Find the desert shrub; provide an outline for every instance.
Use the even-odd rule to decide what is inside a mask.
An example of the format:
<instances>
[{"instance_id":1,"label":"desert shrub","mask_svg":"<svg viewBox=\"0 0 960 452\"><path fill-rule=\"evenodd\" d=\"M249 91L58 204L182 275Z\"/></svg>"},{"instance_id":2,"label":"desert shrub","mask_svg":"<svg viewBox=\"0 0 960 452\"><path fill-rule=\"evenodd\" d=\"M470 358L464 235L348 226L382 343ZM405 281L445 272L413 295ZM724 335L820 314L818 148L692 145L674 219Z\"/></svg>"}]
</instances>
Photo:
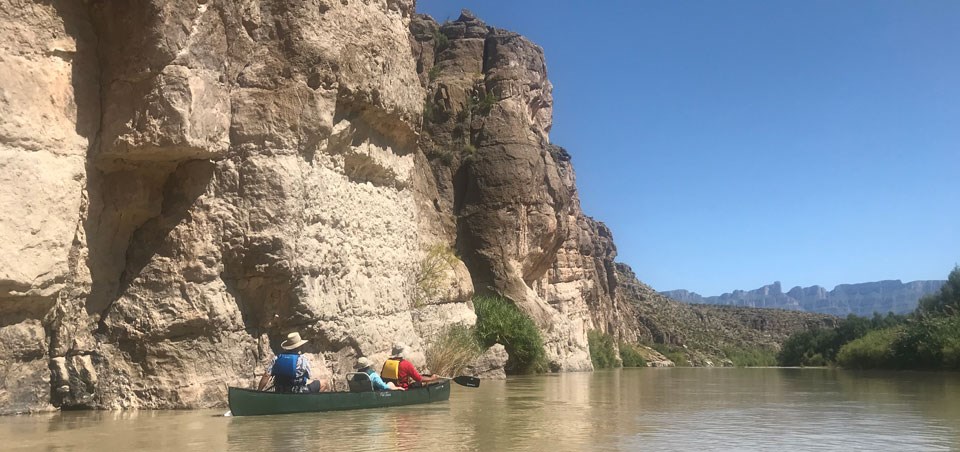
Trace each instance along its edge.
<instances>
[{"instance_id":1,"label":"desert shrub","mask_svg":"<svg viewBox=\"0 0 960 452\"><path fill-rule=\"evenodd\" d=\"M444 281L444 276L448 270L452 269L458 259L452 248L444 244L437 244L432 246L425 252L423 257L418 264L415 274L415 283L414 294L412 298L412 307L419 308L423 306L430 300L441 294Z\"/></svg>"},{"instance_id":2,"label":"desert shrub","mask_svg":"<svg viewBox=\"0 0 960 452\"><path fill-rule=\"evenodd\" d=\"M675 363L674 364L679 367L686 367L690 366L686 351L682 347L666 344L655 343L651 347Z\"/></svg>"},{"instance_id":3,"label":"desert shrub","mask_svg":"<svg viewBox=\"0 0 960 452\"><path fill-rule=\"evenodd\" d=\"M435 81L438 77L441 71L439 66L434 64L428 72L429 81Z\"/></svg>"},{"instance_id":4,"label":"desert shrub","mask_svg":"<svg viewBox=\"0 0 960 452\"><path fill-rule=\"evenodd\" d=\"M617 367L617 354L614 345L614 341L612 337L598 330L592 330L587 333L588 341L588 345L591 361L594 367L598 369Z\"/></svg>"},{"instance_id":5,"label":"desert shrub","mask_svg":"<svg viewBox=\"0 0 960 452\"><path fill-rule=\"evenodd\" d=\"M453 324L440 331L425 352L427 366L434 374L452 376L461 374L464 369L475 361L483 352L483 348L478 341L474 329L460 324Z\"/></svg>"},{"instance_id":6,"label":"desert shrub","mask_svg":"<svg viewBox=\"0 0 960 452\"><path fill-rule=\"evenodd\" d=\"M726 357L737 367L758 367L777 366L777 361L776 352L770 349L761 347L748 348L732 347L728 347L723 350Z\"/></svg>"},{"instance_id":7,"label":"desert shrub","mask_svg":"<svg viewBox=\"0 0 960 452\"><path fill-rule=\"evenodd\" d=\"M436 119L435 110L434 104L428 99L424 101L423 111L423 115L424 121L432 122Z\"/></svg>"},{"instance_id":8,"label":"desert shrub","mask_svg":"<svg viewBox=\"0 0 960 452\"><path fill-rule=\"evenodd\" d=\"M469 95L463 108L456 115L457 122L462 125L466 125L471 123L475 117L489 115L493 107L498 101L496 95L489 91L485 95L481 96L479 91L475 91Z\"/></svg>"},{"instance_id":9,"label":"desert shrub","mask_svg":"<svg viewBox=\"0 0 960 452\"><path fill-rule=\"evenodd\" d=\"M777 363L781 366L826 366L827 360L824 356L824 350L830 355L829 346L834 340L836 333L834 329L816 329L795 333L786 340L777 356Z\"/></svg>"},{"instance_id":10,"label":"desert shrub","mask_svg":"<svg viewBox=\"0 0 960 452\"><path fill-rule=\"evenodd\" d=\"M882 329L870 331L865 335L844 345L838 353L836 363L844 368L859 369L890 367L893 362L892 345L903 328L897 327Z\"/></svg>"},{"instance_id":11,"label":"desert shrub","mask_svg":"<svg viewBox=\"0 0 960 452\"><path fill-rule=\"evenodd\" d=\"M940 293L922 298L919 302L917 311L919 314L950 315L956 315L960 314L960 266L954 268L948 276L947 282L941 288Z\"/></svg>"},{"instance_id":12,"label":"desert shrub","mask_svg":"<svg viewBox=\"0 0 960 452\"><path fill-rule=\"evenodd\" d=\"M458 124L455 127L456 131L455 137L464 137L464 131L467 127L466 125L471 119L471 105L468 99L468 104L462 109L458 111L455 117Z\"/></svg>"},{"instance_id":13,"label":"desert shrub","mask_svg":"<svg viewBox=\"0 0 960 452\"><path fill-rule=\"evenodd\" d=\"M435 53L439 54L441 52L449 47L449 38L438 29L434 31L434 45Z\"/></svg>"},{"instance_id":14,"label":"desert shrub","mask_svg":"<svg viewBox=\"0 0 960 452\"><path fill-rule=\"evenodd\" d=\"M428 160L434 161L438 161L444 165L448 167L452 165L454 160L454 153L446 149L437 148L424 149L424 154Z\"/></svg>"},{"instance_id":15,"label":"desert shrub","mask_svg":"<svg viewBox=\"0 0 960 452\"><path fill-rule=\"evenodd\" d=\"M960 323L960 315L920 318L907 324L903 332L892 344L893 359L897 367L915 369L960 369Z\"/></svg>"},{"instance_id":16,"label":"desert shrub","mask_svg":"<svg viewBox=\"0 0 960 452\"><path fill-rule=\"evenodd\" d=\"M620 355L623 367L646 367L647 363L642 354L637 346L620 341L619 345Z\"/></svg>"},{"instance_id":17,"label":"desert shrub","mask_svg":"<svg viewBox=\"0 0 960 452\"><path fill-rule=\"evenodd\" d=\"M491 92L487 92L484 97L480 98L476 100L475 109L476 113L484 116L488 115L497 101L497 97Z\"/></svg>"},{"instance_id":18,"label":"desert shrub","mask_svg":"<svg viewBox=\"0 0 960 452\"><path fill-rule=\"evenodd\" d=\"M820 353L813 352L813 353L805 355L802 366L820 367L825 366L829 364L828 360Z\"/></svg>"},{"instance_id":19,"label":"desert shrub","mask_svg":"<svg viewBox=\"0 0 960 452\"><path fill-rule=\"evenodd\" d=\"M907 317L890 313L885 316L876 313L872 318L860 317L851 315L839 322L835 328L825 328L809 330L795 333L786 340L777 356L777 363L781 366L822 366L834 363L841 348L846 344L862 337L874 330L886 329L903 324Z\"/></svg>"},{"instance_id":20,"label":"desert shrub","mask_svg":"<svg viewBox=\"0 0 960 452\"><path fill-rule=\"evenodd\" d=\"M509 356L505 371L512 374L540 372L546 370L546 355L542 338L534 321L509 301L501 297L493 296L475 296L474 301L474 306L477 316L477 321L475 329L478 340L483 347L489 347L497 343L503 344Z\"/></svg>"}]
</instances>

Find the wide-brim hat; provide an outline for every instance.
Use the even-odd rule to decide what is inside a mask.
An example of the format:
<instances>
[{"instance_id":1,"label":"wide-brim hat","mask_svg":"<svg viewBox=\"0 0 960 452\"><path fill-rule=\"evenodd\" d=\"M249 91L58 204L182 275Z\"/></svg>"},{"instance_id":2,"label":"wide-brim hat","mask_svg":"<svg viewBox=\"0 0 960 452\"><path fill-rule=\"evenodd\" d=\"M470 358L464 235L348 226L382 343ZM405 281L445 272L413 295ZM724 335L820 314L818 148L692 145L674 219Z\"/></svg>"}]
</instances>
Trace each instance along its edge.
<instances>
[{"instance_id":1,"label":"wide-brim hat","mask_svg":"<svg viewBox=\"0 0 960 452\"><path fill-rule=\"evenodd\" d=\"M405 344L401 343L395 343L392 348L391 355L403 358L406 351L407 347Z\"/></svg>"},{"instance_id":2,"label":"wide-brim hat","mask_svg":"<svg viewBox=\"0 0 960 452\"><path fill-rule=\"evenodd\" d=\"M368 367L372 367L372 363L368 358L364 357L360 357L357 361L355 368L357 370L362 370Z\"/></svg>"},{"instance_id":3,"label":"wide-brim hat","mask_svg":"<svg viewBox=\"0 0 960 452\"><path fill-rule=\"evenodd\" d=\"M298 348L309 341L302 339L298 332L288 333L286 340L281 344L281 348L285 350L293 350Z\"/></svg>"}]
</instances>

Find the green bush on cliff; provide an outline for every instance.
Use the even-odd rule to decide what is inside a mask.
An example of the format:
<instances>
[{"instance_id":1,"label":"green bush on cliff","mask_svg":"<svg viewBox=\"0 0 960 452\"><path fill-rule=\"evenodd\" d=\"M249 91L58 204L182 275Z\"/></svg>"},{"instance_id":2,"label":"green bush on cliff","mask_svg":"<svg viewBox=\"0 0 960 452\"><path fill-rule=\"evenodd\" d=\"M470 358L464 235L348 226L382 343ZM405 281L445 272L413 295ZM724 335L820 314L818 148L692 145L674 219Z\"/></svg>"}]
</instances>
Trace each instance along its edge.
<instances>
[{"instance_id":1,"label":"green bush on cliff","mask_svg":"<svg viewBox=\"0 0 960 452\"><path fill-rule=\"evenodd\" d=\"M439 54L441 52L449 47L449 38L438 29L434 31L434 45L435 53Z\"/></svg>"},{"instance_id":2,"label":"green bush on cliff","mask_svg":"<svg viewBox=\"0 0 960 452\"><path fill-rule=\"evenodd\" d=\"M509 356L506 368L507 372L511 374L540 372L546 370L546 355L542 338L534 321L509 301L501 297L493 296L476 296L473 301L477 319L475 329L477 337L483 347L489 347L497 343L503 344Z\"/></svg>"},{"instance_id":3,"label":"green bush on cliff","mask_svg":"<svg viewBox=\"0 0 960 452\"><path fill-rule=\"evenodd\" d=\"M441 71L440 66L436 65L434 65L428 72L428 77L431 82L435 81L438 77Z\"/></svg>"},{"instance_id":4,"label":"green bush on cliff","mask_svg":"<svg viewBox=\"0 0 960 452\"><path fill-rule=\"evenodd\" d=\"M612 337L598 330L592 330L587 333L589 351L592 363L595 369L611 368L617 366L617 354L614 345L614 341Z\"/></svg>"},{"instance_id":5,"label":"green bush on cliff","mask_svg":"<svg viewBox=\"0 0 960 452\"><path fill-rule=\"evenodd\" d=\"M437 161L445 166L449 167L453 164L454 158L454 153L448 150L440 148L430 148L424 150L424 154L428 160L433 161Z\"/></svg>"},{"instance_id":6,"label":"green bush on cliff","mask_svg":"<svg viewBox=\"0 0 960 452\"><path fill-rule=\"evenodd\" d=\"M491 92L487 92L483 97L476 100L476 113L484 116L488 115L491 111L493 106L497 103L498 100L495 94Z\"/></svg>"},{"instance_id":7,"label":"green bush on cliff","mask_svg":"<svg viewBox=\"0 0 960 452\"><path fill-rule=\"evenodd\" d=\"M646 367L647 363L642 354L637 346L624 342L620 342L619 345L620 355L623 367Z\"/></svg>"},{"instance_id":8,"label":"green bush on cliff","mask_svg":"<svg viewBox=\"0 0 960 452\"><path fill-rule=\"evenodd\" d=\"M432 103L429 98L424 101L423 112L423 118L425 122L434 122L436 117L435 112L435 108L433 102Z\"/></svg>"}]
</instances>

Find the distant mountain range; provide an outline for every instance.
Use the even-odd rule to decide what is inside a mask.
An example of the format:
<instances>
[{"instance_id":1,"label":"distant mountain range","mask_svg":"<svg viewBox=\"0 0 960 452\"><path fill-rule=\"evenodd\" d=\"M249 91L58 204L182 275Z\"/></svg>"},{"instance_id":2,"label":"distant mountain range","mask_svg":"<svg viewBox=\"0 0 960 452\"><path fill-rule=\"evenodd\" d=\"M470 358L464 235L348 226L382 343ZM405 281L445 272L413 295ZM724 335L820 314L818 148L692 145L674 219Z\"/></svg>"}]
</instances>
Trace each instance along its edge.
<instances>
[{"instance_id":1,"label":"distant mountain range","mask_svg":"<svg viewBox=\"0 0 960 452\"><path fill-rule=\"evenodd\" d=\"M938 292L946 281L940 280L915 281L903 283L899 280L886 280L884 281L837 285L831 292L817 285L804 288L797 286L784 293L779 281L751 291L738 290L718 296L705 297L693 292L682 290L663 291L659 293L669 298L688 303L739 306L794 310L845 316L852 313L861 316L871 316L875 313L885 314L889 312L904 314L912 311L917 307L920 297Z\"/></svg>"}]
</instances>

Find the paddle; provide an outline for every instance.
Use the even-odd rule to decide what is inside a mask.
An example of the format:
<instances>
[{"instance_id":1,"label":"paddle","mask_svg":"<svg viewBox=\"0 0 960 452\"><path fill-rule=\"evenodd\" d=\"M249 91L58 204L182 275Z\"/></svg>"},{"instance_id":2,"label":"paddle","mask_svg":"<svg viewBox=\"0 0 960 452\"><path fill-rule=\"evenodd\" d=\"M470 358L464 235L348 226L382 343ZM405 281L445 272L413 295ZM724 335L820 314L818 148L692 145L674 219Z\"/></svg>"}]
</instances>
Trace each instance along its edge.
<instances>
[{"instance_id":1,"label":"paddle","mask_svg":"<svg viewBox=\"0 0 960 452\"><path fill-rule=\"evenodd\" d=\"M480 380L478 377L468 376L463 375L452 378L443 376L436 376L440 378L450 379L454 381L454 382L463 386L477 388L480 384Z\"/></svg>"}]
</instances>

